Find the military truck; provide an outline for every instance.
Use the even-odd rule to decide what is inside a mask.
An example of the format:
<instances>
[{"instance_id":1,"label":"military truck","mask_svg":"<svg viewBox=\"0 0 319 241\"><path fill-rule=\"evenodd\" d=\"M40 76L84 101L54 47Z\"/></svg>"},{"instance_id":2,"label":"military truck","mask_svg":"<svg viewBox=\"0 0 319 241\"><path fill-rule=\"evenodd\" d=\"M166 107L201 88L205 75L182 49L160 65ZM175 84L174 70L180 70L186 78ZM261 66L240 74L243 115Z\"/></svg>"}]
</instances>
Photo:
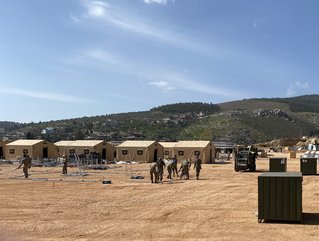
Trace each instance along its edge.
<instances>
[{"instance_id":1,"label":"military truck","mask_svg":"<svg viewBox=\"0 0 319 241\"><path fill-rule=\"evenodd\" d=\"M252 146L237 146L235 149L235 156L234 165L234 169L237 173L239 170L243 170L256 171L256 163L257 149Z\"/></svg>"}]
</instances>

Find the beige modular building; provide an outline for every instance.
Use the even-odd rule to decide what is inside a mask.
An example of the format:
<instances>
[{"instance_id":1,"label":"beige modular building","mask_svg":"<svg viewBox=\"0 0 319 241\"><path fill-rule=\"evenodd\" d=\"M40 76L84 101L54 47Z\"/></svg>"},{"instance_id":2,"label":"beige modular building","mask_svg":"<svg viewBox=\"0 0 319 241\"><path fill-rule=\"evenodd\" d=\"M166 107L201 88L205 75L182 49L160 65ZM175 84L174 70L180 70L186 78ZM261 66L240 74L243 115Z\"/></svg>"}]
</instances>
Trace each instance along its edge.
<instances>
[{"instance_id":1,"label":"beige modular building","mask_svg":"<svg viewBox=\"0 0 319 241\"><path fill-rule=\"evenodd\" d=\"M79 155L84 154L86 155L91 153L95 153L100 154L102 159L110 161L114 160L114 146L107 142L103 140L75 140L71 141L59 141L54 144L58 147L58 151L60 155L67 155L74 154Z\"/></svg>"},{"instance_id":2,"label":"beige modular building","mask_svg":"<svg viewBox=\"0 0 319 241\"><path fill-rule=\"evenodd\" d=\"M209 141L180 141L175 145L174 149L174 153L177 157L178 162L179 161L187 159L191 159L193 161L198 154L199 156L202 161L202 163L211 163L215 161L215 149L213 143Z\"/></svg>"},{"instance_id":3,"label":"beige modular building","mask_svg":"<svg viewBox=\"0 0 319 241\"><path fill-rule=\"evenodd\" d=\"M16 140L5 145L5 155L6 159L11 160L16 160L24 156L24 155L28 155L33 159L37 159L54 158L58 157L58 151L56 146L52 143L45 140Z\"/></svg>"},{"instance_id":4,"label":"beige modular building","mask_svg":"<svg viewBox=\"0 0 319 241\"><path fill-rule=\"evenodd\" d=\"M160 145L163 146L163 153L164 159L169 159L173 158L175 154L174 149L175 145L179 142L159 142Z\"/></svg>"},{"instance_id":5,"label":"beige modular building","mask_svg":"<svg viewBox=\"0 0 319 241\"><path fill-rule=\"evenodd\" d=\"M117 146L117 160L120 161L127 161L148 162L154 162L152 161L159 159L157 158L162 158L163 160L163 146L161 145L156 141L125 141Z\"/></svg>"}]
</instances>

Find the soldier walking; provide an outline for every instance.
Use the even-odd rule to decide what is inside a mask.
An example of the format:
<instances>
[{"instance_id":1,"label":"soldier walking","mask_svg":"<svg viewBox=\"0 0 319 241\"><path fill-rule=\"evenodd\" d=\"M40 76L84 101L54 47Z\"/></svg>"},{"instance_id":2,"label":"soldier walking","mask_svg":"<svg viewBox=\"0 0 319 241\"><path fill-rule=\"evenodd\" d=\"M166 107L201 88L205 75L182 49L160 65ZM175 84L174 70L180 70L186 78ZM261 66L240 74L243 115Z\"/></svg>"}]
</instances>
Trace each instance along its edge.
<instances>
[{"instance_id":1,"label":"soldier walking","mask_svg":"<svg viewBox=\"0 0 319 241\"><path fill-rule=\"evenodd\" d=\"M196 171L196 178L198 181L199 177L199 175L201 168L201 163L202 165L201 160L198 155L197 157L196 155L196 160L195 160L193 169L197 170Z\"/></svg>"},{"instance_id":2,"label":"soldier walking","mask_svg":"<svg viewBox=\"0 0 319 241\"><path fill-rule=\"evenodd\" d=\"M31 159L28 155L24 155L24 157L21 161L21 163L18 168L19 170L20 168L23 164L23 170L25 178L28 178L29 174L28 176L28 169L32 168L31 167Z\"/></svg>"},{"instance_id":3,"label":"soldier walking","mask_svg":"<svg viewBox=\"0 0 319 241\"><path fill-rule=\"evenodd\" d=\"M159 170L158 168L158 164L157 162L153 162L152 164L151 162L150 169L150 175L151 183L158 183L158 174Z\"/></svg>"}]
</instances>

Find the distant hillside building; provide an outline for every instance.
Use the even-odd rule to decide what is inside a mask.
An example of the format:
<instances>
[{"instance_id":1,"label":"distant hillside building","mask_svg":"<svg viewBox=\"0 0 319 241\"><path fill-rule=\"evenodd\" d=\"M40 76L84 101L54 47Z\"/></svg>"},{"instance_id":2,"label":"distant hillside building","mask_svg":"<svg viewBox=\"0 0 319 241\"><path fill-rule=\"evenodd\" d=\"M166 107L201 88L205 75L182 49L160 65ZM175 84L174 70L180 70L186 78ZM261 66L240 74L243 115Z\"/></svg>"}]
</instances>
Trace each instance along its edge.
<instances>
[{"instance_id":1,"label":"distant hillside building","mask_svg":"<svg viewBox=\"0 0 319 241\"><path fill-rule=\"evenodd\" d=\"M211 163L215 161L215 149L213 144L209 141L179 141L174 147L174 153L177 157L178 162L179 161L187 159L191 159L193 162L198 154L199 156L202 161L202 163Z\"/></svg>"},{"instance_id":2,"label":"distant hillside building","mask_svg":"<svg viewBox=\"0 0 319 241\"><path fill-rule=\"evenodd\" d=\"M44 135L54 134L55 133L55 129L51 127L46 127L48 128L42 129L41 134Z\"/></svg>"},{"instance_id":3,"label":"distant hillside building","mask_svg":"<svg viewBox=\"0 0 319 241\"><path fill-rule=\"evenodd\" d=\"M55 158L59 155L58 154L57 147L52 143L45 140L16 140L5 145L5 155L6 159L11 160L16 160L19 158L23 157L24 155L28 155L33 159Z\"/></svg>"},{"instance_id":4,"label":"distant hillside building","mask_svg":"<svg viewBox=\"0 0 319 241\"><path fill-rule=\"evenodd\" d=\"M113 145L103 140L75 140L71 141L59 141L54 144L58 147L58 151L60 155L65 154L63 155L77 154L75 155L87 154L85 155L92 153L100 154L102 159L110 161L114 160L114 149Z\"/></svg>"},{"instance_id":5,"label":"distant hillside building","mask_svg":"<svg viewBox=\"0 0 319 241\"><path fill-rule=\"evenodd\" d=\"M159 159L157 158L162 158L163 160L163 146L161 145L156 141L125 141L117 146L117 160L120 161L127 161L148 162L154 162L152 161Z\"/></svg>"}]
</instances>

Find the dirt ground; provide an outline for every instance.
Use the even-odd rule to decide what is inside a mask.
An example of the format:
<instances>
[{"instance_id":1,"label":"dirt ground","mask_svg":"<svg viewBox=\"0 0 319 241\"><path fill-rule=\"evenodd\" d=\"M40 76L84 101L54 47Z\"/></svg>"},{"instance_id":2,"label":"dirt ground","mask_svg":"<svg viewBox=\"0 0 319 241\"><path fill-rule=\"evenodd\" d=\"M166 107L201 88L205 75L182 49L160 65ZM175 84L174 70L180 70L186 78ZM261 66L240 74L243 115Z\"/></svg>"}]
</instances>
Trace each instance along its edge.
<instances>
[{"instance_id":1,"label":"dirt ground","mask_svg":"<svg viewBox=\"0 0 319 241\"><path fill-rule=\"evenodd\" d=\"M151 184L149 178L148 164L120 165L111 165L109 170L86 170L87 176L61 176L62 167L31 167L29 179L24 179L22 169L14 170L18 165L0 164L0 240L13 241L28 240L53 241L77 240L81 241L104 240L265 240L319 240L319 193L318 176L303 176L303 223L258 223L257 216L258 201L257 188L257 177L269 169L269 162L267 158L259 158L257 162L257 172L235 172L233 168L233 162L228 162L204 165L199 180L194 179L194 169L191 170L190 180L180 180L176 178L170 182L165 176L164 184ZM299 171L299 159L288 159L288 171ZM131 179L131 175L143 175L146 179ZM102 180L111 180L113 184L102 184ZM77 169L69 168L69 173L76 173Z\"/></svg>"}]
</instances>

